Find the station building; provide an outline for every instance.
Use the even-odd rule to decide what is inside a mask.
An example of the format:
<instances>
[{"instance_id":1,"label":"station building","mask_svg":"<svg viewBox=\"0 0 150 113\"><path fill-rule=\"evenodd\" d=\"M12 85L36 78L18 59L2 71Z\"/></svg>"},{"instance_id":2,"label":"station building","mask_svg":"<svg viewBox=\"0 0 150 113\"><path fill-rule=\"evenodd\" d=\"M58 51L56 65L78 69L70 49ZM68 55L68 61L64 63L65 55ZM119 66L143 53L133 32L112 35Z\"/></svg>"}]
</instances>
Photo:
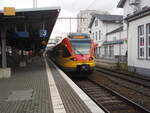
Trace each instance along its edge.
<instances>
[{"instance_id":1,"label":"station building","mask_svg":"<svg viewBox=\"0 0 150 113\"><path fill-rule=\"evenodd\" d=\"M95 52L95 56L98 58L110 59L114 59L118 60L118 56L122 54L125 55L125 52L123 53L123 49L121 54L120 52L119 54L119 49L123 48L122 47L122 44L124 44L125 37L124 36L122 33L122 23L123 17L120 15L101 14L94 14L89 25L89 27L91 30L91 36L93 39L96 45Z\"/></svg>"},{"instance_id":2,"label":"station building","mask_svg":"<svg viewBox=\"0 0 150 113\"><path fill-rule=\"evenodd\" d=\"M117 6L119 8L123 8L124 10L124 16L123 14L124 20L124 28L127 32L128 42L128 67L129 71L135 72L141 74L148 75L149 77L150 69L150 1L148 0L120 0L120 1Z\"/></svg>"}]
</instances>

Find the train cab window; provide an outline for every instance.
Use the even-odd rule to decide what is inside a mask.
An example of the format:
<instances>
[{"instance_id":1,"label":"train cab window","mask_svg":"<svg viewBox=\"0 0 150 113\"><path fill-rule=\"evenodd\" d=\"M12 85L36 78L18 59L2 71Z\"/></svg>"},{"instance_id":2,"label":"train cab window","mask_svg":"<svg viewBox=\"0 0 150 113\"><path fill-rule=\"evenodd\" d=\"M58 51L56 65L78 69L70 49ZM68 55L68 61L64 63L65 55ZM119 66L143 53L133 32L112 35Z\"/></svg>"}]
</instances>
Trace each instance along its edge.
<instances>
[{"instance_id":1,"label":"train cab window","mask_svg":"<svg viewBox=\"0 0 150 113\"><path fill-rule=\"evenodd\" d=\"M91 40L71 40L72 47L74 51L75 54L90 54L91 48Z\"/></svg>"},{"instance_id":2,"label":"train cab window","mask_svg":"<svg viewBox=\"0 0 150 113\"><path fill-rule=\"evenodd\" d=\"M63 57L70 57L71 55L68 49L64 46L63 47Z\"/></svg>"}]
</instances>

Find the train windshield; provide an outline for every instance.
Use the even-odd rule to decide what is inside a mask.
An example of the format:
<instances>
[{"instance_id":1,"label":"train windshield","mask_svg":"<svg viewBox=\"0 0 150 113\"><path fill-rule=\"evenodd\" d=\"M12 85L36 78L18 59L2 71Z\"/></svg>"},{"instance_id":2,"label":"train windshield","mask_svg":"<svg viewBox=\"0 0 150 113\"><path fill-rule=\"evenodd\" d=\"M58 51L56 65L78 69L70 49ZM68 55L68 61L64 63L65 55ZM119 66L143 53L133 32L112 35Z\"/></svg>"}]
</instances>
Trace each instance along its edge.
<instances>
[{"instance_id":1,"label":"train windshield","mask_svg":"<svg viewBox=\"0 0 150 113\"><path fill-rule=\"evenodd\" d=\"M72 49L73 48L75 54L82 54L80 55L86 54L90 54L91 46L91 40L72 40L70 41L72 45Z\"/></svg>"}]
</instances>

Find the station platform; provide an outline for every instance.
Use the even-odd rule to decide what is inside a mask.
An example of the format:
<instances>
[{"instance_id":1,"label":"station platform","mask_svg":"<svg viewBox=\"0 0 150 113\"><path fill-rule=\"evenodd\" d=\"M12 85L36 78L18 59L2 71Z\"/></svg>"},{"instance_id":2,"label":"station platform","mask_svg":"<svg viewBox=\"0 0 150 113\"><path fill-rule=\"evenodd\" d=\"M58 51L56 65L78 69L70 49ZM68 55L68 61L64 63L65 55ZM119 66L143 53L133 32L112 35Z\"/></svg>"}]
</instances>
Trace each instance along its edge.
<instances>
[{"instance_id":1,"label":"station platform","mask_svg":"<svg viewBox=\"0 0 150 113\"><path fill-rule=\"evenodd\" d=\"M104 113L104 111L100 108L77 86L73 83L69 77L64 73L54 64L50 60L43 57L39 57L37 60L29 64L25 67L12 68L12 74L11 78L4 79L0 79L0 113Z\"/></svg>"}]
</instances>

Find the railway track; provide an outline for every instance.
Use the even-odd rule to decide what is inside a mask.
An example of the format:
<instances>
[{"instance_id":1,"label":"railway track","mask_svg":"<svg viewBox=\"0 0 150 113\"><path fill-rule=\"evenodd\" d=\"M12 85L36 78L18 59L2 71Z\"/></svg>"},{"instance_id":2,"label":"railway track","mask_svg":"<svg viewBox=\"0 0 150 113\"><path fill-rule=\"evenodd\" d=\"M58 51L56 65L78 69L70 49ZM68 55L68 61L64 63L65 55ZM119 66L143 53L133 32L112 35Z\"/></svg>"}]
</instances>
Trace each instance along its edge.
<instances>
[{"instance_id":1,"label":"railway track","mask_svg":"<svg viewBox=\"0 0 150 113\"><path fill-rule=\"evenodd\" d=\"M75 83L89 95L106 113L150 113L150 111L147 109L134 102L119 94L111 89L107 88L107 87L96 83L88 79L84 79L80 80L75 80Z\"/></svg>"},{"instance_id":2,"label":"railway track","mask_svg":"<svg viewBox=\"0 0 150 113\"><path fill-rule=\"evenodd\" d=\"M117 71L115 71L113 70L100 67L96 67L96 71L109 75L109 76L113 76L124 80L132 83L140 85L144 87L150 88L150 78L146 77L141 77L136 75L132 75L130 74Z\"/></svg>"}]
</instances>

